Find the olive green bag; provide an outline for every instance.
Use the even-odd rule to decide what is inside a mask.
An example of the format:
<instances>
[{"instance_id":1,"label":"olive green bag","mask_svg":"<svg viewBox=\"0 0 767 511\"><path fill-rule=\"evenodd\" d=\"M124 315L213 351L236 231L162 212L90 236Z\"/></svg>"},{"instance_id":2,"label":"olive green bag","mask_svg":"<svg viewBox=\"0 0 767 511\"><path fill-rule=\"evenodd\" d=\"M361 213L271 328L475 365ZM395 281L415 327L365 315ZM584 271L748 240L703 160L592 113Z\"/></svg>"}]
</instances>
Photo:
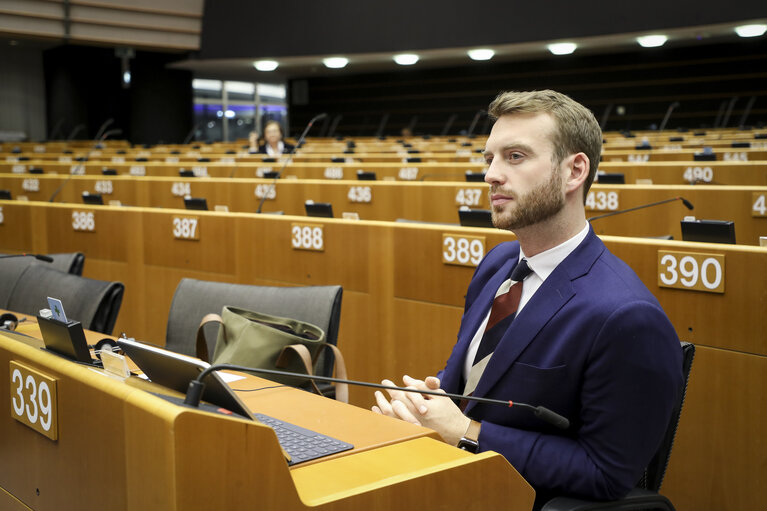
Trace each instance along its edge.
<instances>
[{"instance_id":1,"label":"olive green bag","mask_svg":"<svg viewBox=\"0 0 767 511\"><path fill-rule=\"evenodd\" d=\"M325 349L329 349L333 354L336 379L347 380L347 373L344 358L341 352L336 346L325 342L325 332L317 326L306 322L251 311L226 305L221 315L213 314L206 315L198 328L196 346L198 358L209 362L207 345L204 333L204 326L211 322L220 322L212 363L226 363L254 368L271 369L311 375L320 355ZM264 378L291 386L304 386L308 383L317 394L323 395L313 379L286 376L259 374ZM348 404L348 385L344 383L335 383L335 399Z\"/></svg>"},{"instance_id":2,"label":"olive green bag","mask_svg":"<svg viewBox=\"0 0 767 511\"><path fill-rule=\"evenodd\" d=\"M207 360L207 347L202 334L203 326L212 321L221 322L211 364L226 363L266 369L277 369L290 372L311 374L311 365L307 368L300 356L290 356L283 352L287 346L304 346L311 359L316 359L321 348L325 345L325 333L321 328L309 323L256 312L225 305L221 315L209 314L203 320L198 330L197 347L198 357ZM308 383L307 379L261 373L261 377L292 386L298 386Z\"/></svg>"}]
</instances>

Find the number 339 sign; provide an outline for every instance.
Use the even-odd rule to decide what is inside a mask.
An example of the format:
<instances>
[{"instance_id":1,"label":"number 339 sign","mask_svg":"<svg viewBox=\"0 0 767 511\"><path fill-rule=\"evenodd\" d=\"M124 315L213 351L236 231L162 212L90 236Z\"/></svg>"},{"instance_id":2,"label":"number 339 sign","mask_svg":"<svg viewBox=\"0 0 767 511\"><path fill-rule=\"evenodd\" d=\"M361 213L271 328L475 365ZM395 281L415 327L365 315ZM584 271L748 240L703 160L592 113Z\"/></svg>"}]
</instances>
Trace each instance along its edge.
<instances>
[{"instance_id":1,"label":"number 339 sign","mask_svg":"<svg viewBox=\"0 0 767 511\"><path fill-rule=\"evenodd\" d=\"M57 440L57 405L56 380L32 368L14 361L10 361L10 383L11 417L19 421L52 440Z\"/></svg>"}]
</instances>

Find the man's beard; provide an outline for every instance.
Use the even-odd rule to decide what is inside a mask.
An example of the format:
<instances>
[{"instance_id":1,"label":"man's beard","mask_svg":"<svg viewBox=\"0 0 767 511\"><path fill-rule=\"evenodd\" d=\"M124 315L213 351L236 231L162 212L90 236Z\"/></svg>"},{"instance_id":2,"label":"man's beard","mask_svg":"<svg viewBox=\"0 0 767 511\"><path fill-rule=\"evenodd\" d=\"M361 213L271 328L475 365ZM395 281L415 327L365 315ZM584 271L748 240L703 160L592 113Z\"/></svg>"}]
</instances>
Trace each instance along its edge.
<instances>
[{"instance_id":1,"label":"man's beard","mask_svg":"<svg viewBox=\"0 0 767 511\"><path fill-rule=\"evenodd\" d=\"M514 231L547 220L555 215L564 208L565 200L562 191L562 178L556 166L552 171L548 180L532 190L521 196L516 196L512 205L508 203L492 208L492 221L495 228ZM505 195L512 195L505 192L500 188L491 188L490 194L499 192ZM504 211L504 207L513 206L511 211Z\"/></svg>"}]
</instances>

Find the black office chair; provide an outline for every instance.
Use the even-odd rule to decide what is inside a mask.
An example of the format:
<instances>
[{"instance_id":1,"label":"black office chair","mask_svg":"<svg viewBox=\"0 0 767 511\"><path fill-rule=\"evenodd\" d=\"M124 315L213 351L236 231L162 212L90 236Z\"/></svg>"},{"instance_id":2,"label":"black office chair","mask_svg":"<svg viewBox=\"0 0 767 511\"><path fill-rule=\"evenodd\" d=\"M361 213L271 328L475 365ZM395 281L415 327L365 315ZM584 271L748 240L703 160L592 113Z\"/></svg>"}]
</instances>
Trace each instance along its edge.
<instances>
[{"instance_id":1,"label":"black office chair","mask_svg":"<svg viewBox=\"0 0 767 511\"><path fill-rule=\"evenodd\" d=\"M25 314L36 315L41 309L48 308L47 297L54 297L61 300L68 318L79 321L84 328L106 334L111 334L119 312L124 291L124 285L119 282L100 281L62 272L42 263L28 265L16 282L7 302L7 309Z\"/></svg>"},{"instance_id":2,"label":"black office chair","mask_svg":"<svg viewBox=\"0 0 767 511\"><path fill-rule=\"evenodd\" d=\"M166 349L190 356L196 356L196 335L199 324L203 317L210 313L220 314L223 307L227 305L312 323L325 331L327 343L337 345L342 296L342 286L275 287L235 284L187 279L182 279L177 287L171 304L166 331ZM334 357L326 350L318 359L314 368L315 374L322 376L333 376ZM208 353L214 353L218 329L216 323L203 330ZM318 386L325 397L335 397L335 388L331 385L318 382Z\"/></svg>"},{"instance_id":3,"label":"black office chair","mask_svg":"<svg viewBox=\"0 0 767 511\"><path fill-rule=\"evenodd\" d=\"M668 427L658 449L648 465L636 488L630 491L624 498L613 501L590 501L566 497L558 497L548 501L543 507L541 511L644 511L654 510L675 511L674 507L668 498L658 493L662 483L671 453L673 443L680 417L695 351L695 345L682 341L684 385L677 402L674 407Z\"/></svg>"},{"instance_id":4,"label":"black office chair","mask_svg":"<svg viewBox=\"0 0 767 511\"><path fill-rule=\"evenodd\" d=\"M0 308L4 308L8 309L8 301L15 287L17 282L28 266L35 264L42 265L47 265L60 271L77 275L81 275L83 270L84 260L84 254L79 252L72 253L50 254L48 255L54 259L51 263L39 261L32 256L0 259Z\"/></svg>"},{"instance_id":5,"label":"black office chair","mask_svg":"<svg viewBox=\"0 0 767 511\"><path fill-rule=\"evenodd\" d=\"M75 252L69 253L48 254L53 258L53 262L51 263L51 267L63 272L81 276L83 271L85 255L81 252Z\"/></svg>"}]
</instances>

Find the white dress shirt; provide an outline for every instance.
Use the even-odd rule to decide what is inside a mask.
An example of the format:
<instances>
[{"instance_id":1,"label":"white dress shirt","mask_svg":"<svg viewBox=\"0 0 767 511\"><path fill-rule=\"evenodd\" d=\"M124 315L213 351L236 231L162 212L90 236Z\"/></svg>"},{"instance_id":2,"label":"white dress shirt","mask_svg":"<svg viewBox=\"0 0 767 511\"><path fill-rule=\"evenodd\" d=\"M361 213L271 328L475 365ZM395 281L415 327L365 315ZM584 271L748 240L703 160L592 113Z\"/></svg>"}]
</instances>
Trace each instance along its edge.
<instances>
[{"instance_id":1,"label":"white dress shirt","mask_svg":"<svg viewBox=\"0 0 767 511\"><path fill-rule=\"evenodd\" d=\"M584 240L589 231L589 225L587 221L585 227L574 236L561 244L531 257L526 257L520 248L519 260L526 259L529 267L533 271L525 278L517 311L518 316L526 304L538 289L559 264ZM492 310L489 309L473 338L469 346L464 363L464 380L467 380ZM501 285L496 293L496 297L507 292L514 283L511 279L507 279Z\"/></svg>"}]
</instances>

